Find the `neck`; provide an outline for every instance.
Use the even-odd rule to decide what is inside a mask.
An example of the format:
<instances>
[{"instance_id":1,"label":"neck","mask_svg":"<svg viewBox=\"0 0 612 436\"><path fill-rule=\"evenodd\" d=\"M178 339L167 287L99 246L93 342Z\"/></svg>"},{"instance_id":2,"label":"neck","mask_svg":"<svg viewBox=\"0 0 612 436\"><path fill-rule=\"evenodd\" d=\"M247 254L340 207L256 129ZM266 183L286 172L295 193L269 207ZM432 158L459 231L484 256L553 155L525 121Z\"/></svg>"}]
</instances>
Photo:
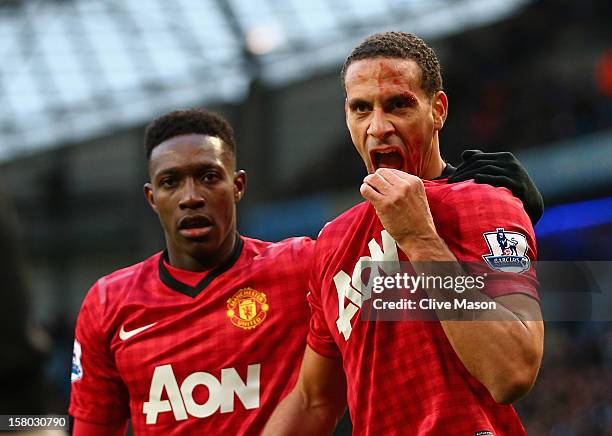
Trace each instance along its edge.
<instances>
[{"instance_id":1,"label":"neck","mask_svg":"<svg viewBox=\"0 0 612 436\"><path fill-rule=\"evenodd\" d=\"M238 236L235 230L230 233L219 247L211 253L206 253L196 249L195 252L187 252L171 245L167 243L168 257L169 263L174 267L184 270L198 272L209 270L213 269L221 265L228 260L233 253Z\"/></svg>"},{"instance_id":2,"label":"neck","mask_svg":"<svg viewBox=\"0 0 612 436\"><path fill-rule=\"evenodd\" d=\"M430 148L430 152L426 158L423 174L421 176L422 179L427 180L431 180L441 176L446 164L441 157L438 138L438 133L436 132L432 141L432 147Z\"/></svg>"},{"instance_id":3,"label":"neck","mask_svg":"<svg viewBox=\"0 0 612 436\"><path fill-rule=\"evenodd\" d=\"M438 159L434 164L430 165L422 178L422 179L427 180L431 180L440 177L445 168L446 164L442 159Z\"/></svg>"}]
</instances>

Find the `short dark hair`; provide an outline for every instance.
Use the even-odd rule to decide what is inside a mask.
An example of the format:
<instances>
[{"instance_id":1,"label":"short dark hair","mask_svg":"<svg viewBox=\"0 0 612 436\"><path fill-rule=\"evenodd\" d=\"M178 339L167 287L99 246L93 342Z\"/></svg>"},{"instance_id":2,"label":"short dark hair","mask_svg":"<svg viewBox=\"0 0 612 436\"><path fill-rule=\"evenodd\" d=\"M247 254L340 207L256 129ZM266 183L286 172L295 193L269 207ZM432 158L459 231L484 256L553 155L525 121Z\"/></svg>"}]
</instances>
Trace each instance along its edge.
<instances>
[{"instance_id":1,"label":"short dark hair","mask_svg":"<svg viewBox=\"0 0 612 436\"><path fill-rule=\"evenodd\" d=\"M395 31L372 34L354 48L345 61L341 73L341 83L345 91L345 78L348 67L355 61L379 57L409 59L413 60L421 68L421 88L430 96L443 89L441 69L438 59L433 49L426 44L424 40L411 33Z\"/></svg>"},{"instance_id":2,"label":"short dark hair","mask_svg":"<svg viewBox=\"0 0 612 436\"><path fill-rule=\"evenodd\" d=\"M227 120L216 113L199 108L190 108L188 109L178 110L167 113L160 116L151 122L145 129L144 143L146 159L150 160L153 149L158 145L167 140L177 136L193 134L199 134L221 138L227 151L235 158L235 152L236 148L233 129Z\"/></svg>"}]
</instances>

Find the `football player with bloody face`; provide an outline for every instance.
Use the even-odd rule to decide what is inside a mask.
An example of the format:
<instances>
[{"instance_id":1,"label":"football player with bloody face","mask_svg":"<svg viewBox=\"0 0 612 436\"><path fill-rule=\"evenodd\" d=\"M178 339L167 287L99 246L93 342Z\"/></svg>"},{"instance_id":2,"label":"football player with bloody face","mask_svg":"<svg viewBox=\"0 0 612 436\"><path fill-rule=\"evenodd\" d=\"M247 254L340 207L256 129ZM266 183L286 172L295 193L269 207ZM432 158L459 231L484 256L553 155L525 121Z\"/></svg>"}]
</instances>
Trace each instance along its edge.
<instances>
[{"instance_id":1,"label":"football player with bloody face","mask_svg":"<svg viewBox=\"0 0 612 436\"><path fill-rule=\"evenodd\" d=\"M392 261L410 261L416 274L429 272L420 262L441 262L454 265L453 275L463 272L457 261L480 261L492 252L488 243L498 229L504 229L521 239L521 255L528 261L537 257L533 228L521 204L508 190L466 181L451 186L447 181L456 171L440 157L439 134L447 118L448 104L435 54L420 38L400 31L372 35L355 48L344 64L342 78L346 93L346 121L354 144L368 171L359 190L365 200L325 226L316 242L309 296L313 312L307 346L296 388L278 405L263 434L276 435L323 434L332 430L345 406L345 394L356 434L372 435L389 434L439 435L444 434L520 435L525 433L518 416L510 404L527 393L536 379L543 350L543 330L534 269L517 274L489 269L489 284L480 297L498 304L496 313L467 313L473 321L466 322L445 318L435 321L377 322L360 319L361 308L371 298L359 262L365 258ZM426 288L427 295L441 300L449 296Z\"/></svg>"}]
</instances>

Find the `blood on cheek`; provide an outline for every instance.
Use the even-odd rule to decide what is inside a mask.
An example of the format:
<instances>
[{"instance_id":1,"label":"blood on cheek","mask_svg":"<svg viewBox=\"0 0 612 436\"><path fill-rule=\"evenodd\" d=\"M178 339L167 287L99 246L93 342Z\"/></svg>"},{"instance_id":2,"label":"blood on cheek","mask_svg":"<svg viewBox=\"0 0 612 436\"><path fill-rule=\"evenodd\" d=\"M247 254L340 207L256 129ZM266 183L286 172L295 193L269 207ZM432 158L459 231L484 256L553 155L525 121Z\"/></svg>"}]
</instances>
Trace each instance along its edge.
<instances>
[{"instance_id":1,"label":"blood on cheek","mask_svg":"<svg viewBox=\"0 0 612 436\"><path fill-rule=\"evenodd\" d=\"M411 123L409 124L404 124L399 133L405 146L408 160L407 165L408 172L418 176L422 176L424 153L426 153L426 149L425 144L426 140L421 131L421 126L417 123Z\"/></svg>"},{"instance_id":2,"label":"blood on cheek","mask_svg":"<svg viewBox=\"0 0 612 436\"><path fill-rule=\"evenodd\" d=\"M421 167L421 150L415 147L408 147L408 152L410 156L410 161L411 165L409 165L413 168L409 168L409 170L414 172L414 175L420 175Z\"/></svg>"}]
</instances>

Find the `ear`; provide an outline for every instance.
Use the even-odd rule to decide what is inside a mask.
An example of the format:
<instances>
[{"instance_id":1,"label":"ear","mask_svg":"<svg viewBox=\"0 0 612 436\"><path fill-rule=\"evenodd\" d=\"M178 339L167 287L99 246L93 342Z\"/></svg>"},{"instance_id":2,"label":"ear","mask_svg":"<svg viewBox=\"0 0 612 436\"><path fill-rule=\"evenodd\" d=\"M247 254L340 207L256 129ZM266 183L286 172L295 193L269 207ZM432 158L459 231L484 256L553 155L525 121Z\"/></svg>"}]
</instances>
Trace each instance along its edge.
<instances>
[{"instance_id":1,"label":"ear","mask_svg":"<svg viewBox=\"0 0 612 436\"><path fill-rule=\"evenodd\" d=\"M242 198L245 192L247 183L247 173L243 170L239 170L234 173L234 202L237 204Z\"/></svg>"},{"instance_id":2,"label":"ear","mask_svg":"<svg viewBox=\"0 0 612 436\"><path fill-rule=\"evenodd\" d=\"M439 91L434 94L432 101L432 112L434 123L434 130L441 130L445 122L448 112L448 100L446 95L443 91Z\"/></svg>"},{"instance_id":3,"label":"ear","mask_svg":"<svg viewBox=\"0 0 612 436\"><path fill-rule=\"evenodd\" d=\"M148 203L155 213L158 213L157 207L156 207L152 184L150 183L145 183L143 189L145 197Z\"/></svg>"}]
</instances>

